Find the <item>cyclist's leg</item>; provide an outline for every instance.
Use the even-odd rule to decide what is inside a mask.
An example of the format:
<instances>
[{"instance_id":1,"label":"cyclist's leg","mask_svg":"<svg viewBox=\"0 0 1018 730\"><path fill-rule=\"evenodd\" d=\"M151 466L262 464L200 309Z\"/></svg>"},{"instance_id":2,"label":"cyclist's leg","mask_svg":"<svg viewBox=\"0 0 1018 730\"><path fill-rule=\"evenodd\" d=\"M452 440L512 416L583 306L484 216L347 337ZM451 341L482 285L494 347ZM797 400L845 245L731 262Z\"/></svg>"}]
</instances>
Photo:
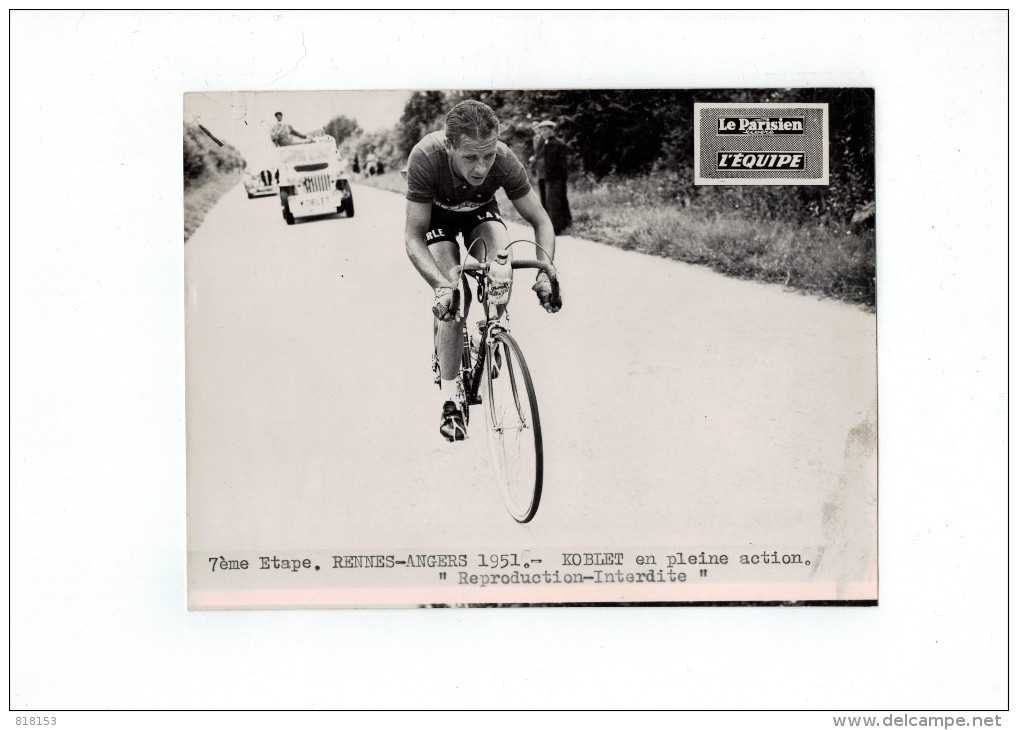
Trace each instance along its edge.
<instances>
[{"instance_id":1,"label":"cyclist's leg","mask_svg":"<svg viewBox=\"0 0 1018 730\"><path fill-rule=\"evenodd\" d=\"M439 366L440 388L440 399L442 406L440 432L448 441L458 441L466 438L465 419L465 408L457 381L462 353L462 323L456 319L447 322L434 319L435 347ZM440 240L430 244L429 249L441 269L447 272L460 262L459 245L455 240Z\"/></svg>"},{"instance_id":2,"label":"cyclist's leg","mask_svg":"<svg viewBox=\"0 0 1018 730\"><path fill-rule=\"evenodd\" d=\"M461 338L462 332L460 323L455 320L449 321L436 320L436 348L443 380L453 380L457 376L462 347ZM429 249L442 271L447 272L460 263L459 244L454 240L442 240L430 244Z\"/></svg>"},{"instance_id":3,"label":"cyclist's leg","mask_svg":"<svg viewBox=\"0 0 1018 730\"><path fill-rule=\"evenodd\" d=\"M466 236L473 245L469 253L480 261L493 260L498 253L505 250L508 246L510 241L506 227L501 221L488 221L478 225Z\"/></svg>"},{"instance_id":4,"label":"cyclist's leg","mask_svg":"<svg viewBox=\"0 0 1018 730\"><path fill-rule=\"evenodd\" d=\"M455 319L447 322L434 319L435 349L439 371L440 399L442 403L442 415L440 425L440 433L451 442L466 438L465 424L466 410L458 384L458 378L463 351L462 338L462 322ZM439 269L448 274L461 260L457 236L461 229L460 221L455 215L433 205L430 228L426 234L430 253L434 258ZM459 281L453 281L453 286L458 285ZM465 306L465 302L461 302L461 307Z\"/></svg>"},{"instance_id":5,"label":"cyclist's leg","mask_svg":"<svg viewBox=\"0 0 1018 730\"><path fill-rule=\"evenodd\" d=\"M451 269L460 263L460 253L457 238L459 231L458 221L450 212L434 204L431 209L431 219L429 229L425 235L429 251L440 270L448 276ZM452 380L456 377L461 350L460 339L460 329L455 321L444 322L434 319L434 339L441 380ZM451 282L455 287L458 282Z\"/></svg>"},{"instance_id":6,"label":"cyclist's leg","mask_svg":"<svg viewBox=\"0 0 1018 730\"><path fill-rule=\"evenodd\" d=\"M510 242L507 229L500 215L497 204L493 201L477 211L475 219L478 223L471 229L463 234L468 247L468 253L480 261L493 260L498 253L506 250ZM497 308L498 317L504 313L505 307L500 304Z\"/></svg>"},{"instance_id":7,"label":"cyclist's leg","mask_svg":"<svg viewBox=\"0 0 1018 730\"><path fill-rule=\"evenodd\" d=\"M506 249L509 244L508 232L499 210L497 203L493 200L475 211L471 215L472 227L466 226L464 232L464 240L468 247L468 253L480 261L491 260L500 252Z\"/></svg>"}]
</instances>

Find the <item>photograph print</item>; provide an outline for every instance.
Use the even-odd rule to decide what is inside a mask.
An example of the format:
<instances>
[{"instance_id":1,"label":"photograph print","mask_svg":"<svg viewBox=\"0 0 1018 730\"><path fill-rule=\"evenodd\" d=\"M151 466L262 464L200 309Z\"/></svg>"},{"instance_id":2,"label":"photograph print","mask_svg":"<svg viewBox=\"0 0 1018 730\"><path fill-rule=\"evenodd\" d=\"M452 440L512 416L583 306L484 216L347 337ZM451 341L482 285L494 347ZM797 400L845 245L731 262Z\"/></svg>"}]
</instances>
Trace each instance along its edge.
<instances>
[{"instance_id":1,"label":"photograph print","mask_svg":"<svg viewBox=\"0 0 1018 730\"><path fill-rule=\"evenodd\" d=\"M188 606L192 609L394 606L876 604L878 600L874 90L865 88L644 89L195 92L183 96Z\"/></svg>"}]
</instances>

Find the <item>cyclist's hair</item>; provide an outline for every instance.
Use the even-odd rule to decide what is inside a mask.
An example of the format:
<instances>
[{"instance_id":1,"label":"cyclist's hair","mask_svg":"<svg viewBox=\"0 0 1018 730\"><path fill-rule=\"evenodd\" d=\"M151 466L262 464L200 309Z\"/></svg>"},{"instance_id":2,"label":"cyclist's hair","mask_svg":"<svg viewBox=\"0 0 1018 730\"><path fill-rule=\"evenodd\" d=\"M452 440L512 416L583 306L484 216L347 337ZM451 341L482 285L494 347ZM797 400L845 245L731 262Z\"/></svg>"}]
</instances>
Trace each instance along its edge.
<instances>
[{"instance_id":1,"label":"cyclist's hair","mask_svg":"<svg viewBox=\"0 0 1018 730\"><path fill-rule=\"evenodd\" d=\"M453 147L457 147L464 136L479 140L486 140L493 134L497 137L499 133L499 122L494 112L487 104L474 100L466 100L455 105L446 115L446 136Z\"/></svg>"}]
</instances>

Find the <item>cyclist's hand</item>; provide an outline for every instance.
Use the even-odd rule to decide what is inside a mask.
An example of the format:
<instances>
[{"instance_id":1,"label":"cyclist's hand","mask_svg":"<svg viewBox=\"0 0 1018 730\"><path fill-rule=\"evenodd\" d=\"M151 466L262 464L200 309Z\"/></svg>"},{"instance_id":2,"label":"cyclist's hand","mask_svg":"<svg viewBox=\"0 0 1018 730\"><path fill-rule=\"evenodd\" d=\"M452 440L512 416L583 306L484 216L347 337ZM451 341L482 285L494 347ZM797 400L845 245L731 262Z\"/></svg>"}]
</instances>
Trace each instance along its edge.
<instances>
[{"instance_id":1,"label":"cyclist's hand","mask_svg":"<svg viewBox=\"0 0 1018 730\"><path fill-rule=\"evenodd\" d=\"M435 297L432 309L434 316L441 321L452 321L455 317L458 308L459 290L448 286L440 286L435 288Z\"/></svg>"},{"instance_id":2,"label":"cyclist's hand","mask_svg":"<svg viewBox=\"0 0 1018 730\"><path fill-rule=\"evenodd\" d=\"M543 271L538 274L535 284L531 288L536 292L542 306L549 312L555 313L561 309L562 304L560 286L554 293L551 280L547 274Z\"/></svg>"}]
</instances>

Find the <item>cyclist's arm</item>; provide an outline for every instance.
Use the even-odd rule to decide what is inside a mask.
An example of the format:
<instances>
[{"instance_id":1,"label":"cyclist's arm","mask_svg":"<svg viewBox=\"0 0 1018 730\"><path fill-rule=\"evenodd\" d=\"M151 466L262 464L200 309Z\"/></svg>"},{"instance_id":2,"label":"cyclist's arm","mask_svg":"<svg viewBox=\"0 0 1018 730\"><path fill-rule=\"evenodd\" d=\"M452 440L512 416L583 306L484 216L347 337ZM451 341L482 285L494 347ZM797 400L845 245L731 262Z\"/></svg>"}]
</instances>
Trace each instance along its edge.
<instances>
[{"instance_id":1,"label":"cyclist's arm","mask_svg":"<svg viewBox=\"0 0 1018 730\"><path fill-rule=\"evenodd\" d=\"M431 204L406 200L405 242L407 254L416 269L432 288L443 286L454 287L448 278L448 272L442 272L428 248L425 235L430 226L431 212Z\"/></svg>"},{"instance_id":2,"label":"cyclist's arm","mask_svg":"<svg viewBox=\"0 0 1018 730\"><path fill-rule=\"evenodd\" d=\"M554 258L555 250L555 238L553 225L547 213L541 204L538 194L532 188L527 194L515 200L511 201L518 212L534 229L536 241L538 245L537 254L538 260L551 262Z\"/></svg>"}]
</instances>

